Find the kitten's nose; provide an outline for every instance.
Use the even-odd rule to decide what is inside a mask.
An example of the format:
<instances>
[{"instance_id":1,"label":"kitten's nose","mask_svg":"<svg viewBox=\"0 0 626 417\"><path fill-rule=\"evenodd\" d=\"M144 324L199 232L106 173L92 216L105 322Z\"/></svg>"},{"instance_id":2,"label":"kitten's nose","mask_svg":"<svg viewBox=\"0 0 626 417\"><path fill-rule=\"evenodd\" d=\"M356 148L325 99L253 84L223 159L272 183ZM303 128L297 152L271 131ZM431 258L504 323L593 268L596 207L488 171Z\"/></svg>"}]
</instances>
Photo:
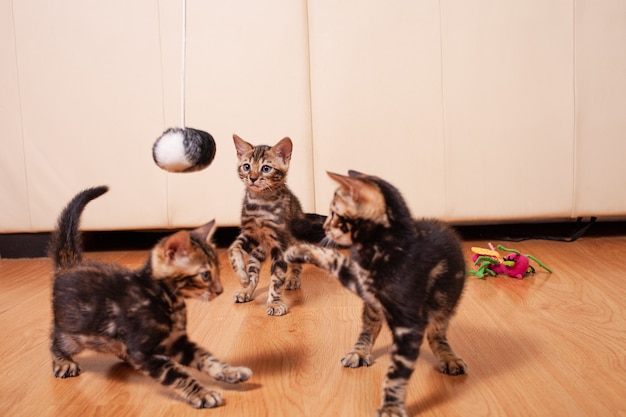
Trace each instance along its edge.
<instances>
[{"instance_id":1,"label":"kitten's nose","mask_svg":"<svg viewBox=\"0 0 626 417\"><path fill-rule=\"evenodd\" d=\"M254 184L257 179L259 178L257 177L250 176L249 178L251 183Z\"/></svg>"},{"instance_id":2,"label":"kitten's nose","mask_svg":"<svg viewBox=\"0 0 626 417\"><path fill-rule=\"evenodd\" d=\"M223 291L223 288L220 280L219 279L215 281L213 287L214 287L214 291L216 295L220 295Z\"/></svg>"}]
</instances>

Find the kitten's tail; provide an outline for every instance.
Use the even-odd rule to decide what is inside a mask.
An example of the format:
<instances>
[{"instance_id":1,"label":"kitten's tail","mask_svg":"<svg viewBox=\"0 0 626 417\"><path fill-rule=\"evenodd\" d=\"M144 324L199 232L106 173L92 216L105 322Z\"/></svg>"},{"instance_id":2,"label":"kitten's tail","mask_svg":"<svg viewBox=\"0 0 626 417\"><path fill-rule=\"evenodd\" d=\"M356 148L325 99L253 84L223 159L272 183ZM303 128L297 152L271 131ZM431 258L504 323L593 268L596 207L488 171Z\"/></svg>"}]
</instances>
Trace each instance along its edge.
<instances>
[{"instance_id":1,"label":"kitten's tail","mask_svg":"<svg viewBox=\"0 0 626 417\"><path fill-rule=\"evenodd\" d=\"M56 229L52 235L49 252L49 256L53 261L55 270L65 269L78 264L82 261L82 236L79 229L80 221L80 217L86 205L92 200L100 196L108 191L108 186L100 186L83 190L72 199L63 210L59 216Z\"/></svg>"},{"instance_id":2,"label":"kitten's tail","mask_svg":"<svg viewBox=\"0 0 626 417\"><path fill-rule=\"evenodd\" d=\"M331 247L336 245L328 238L326 236L323 226L327 216L325 216L313 213L305 213L304 217L293 219L290 223L290 230L292 235L298 240L309 243L317 244L324 247Z\"/></svg>"}]
</instances>

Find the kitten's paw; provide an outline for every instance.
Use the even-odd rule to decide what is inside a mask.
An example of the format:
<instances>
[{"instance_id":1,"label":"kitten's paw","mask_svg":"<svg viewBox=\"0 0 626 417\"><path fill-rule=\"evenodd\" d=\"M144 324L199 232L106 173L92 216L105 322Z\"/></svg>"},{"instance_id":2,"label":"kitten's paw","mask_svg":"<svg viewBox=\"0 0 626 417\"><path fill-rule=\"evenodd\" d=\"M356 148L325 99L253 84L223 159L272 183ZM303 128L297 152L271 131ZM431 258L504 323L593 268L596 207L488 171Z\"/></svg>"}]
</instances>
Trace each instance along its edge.
<instances>
[{"instance_id":1,"label":"kitten's paw","mask_svg":"<svg viewBox=\"0 0 626 417\"><path fill-rule=\"evenodd\" d=\"M204 408L213 408L219 406L223 404L221 393L204 389L203 389L188 398L189 404L195 408L199 409Z\"/></svg>"},{"instance_id":2,"label":"kitten's paw","mask_svg":"<svg viewBox=\"0 0 626 417\"><path fill-rule=\"evenodd\" d=\"M341 360L342 366L350 368L355 368L365 366L371 366L372 362L370 354L353 350L344 356Z\"/></svg>"},{"instance_id":3,"label":"kitten's paw","mask_svg":"<svg viewBox=\"0 0 626 417\"><path fill-rule=\"evenodd\" d=\"M407 411L404 407L400 406L384 406L377 410L376 417L408 417Z\"/></svg>"},{"instance_id":4,"label":"kitten's paw","mask_svg":"<svg viewBox=\"0 0 626 417\"><path fill-rule=\"evenodd\" d=\"M301 287L301 283L299 278L288 278L285 285L286 290L295 290L300 288Z\"/></svg>"},{"instance_id":5,"label":"kitten's paw","mask_svg":"<svg viewBox=\"0 0 626 417\"><path fill-rule=\"evenodd\" d=\"M272 316L281 316L286 314L288 310L287 305L282 302L275 301L268 304L267 307L266 314Z\"/></svg>"},{"instance_id":6,"label":"kitten's paw","mask_svg":"<svg viewBox=\"0 0 626 417\"><path fill-rule=\"evenodd\" d=\"M247 288L241 288L237 290L233 296L233 299L235 303L243 303L251 301L253 299L252 295L252 291L251 291Z\"/></svg>"},{"instance_id":7,"label":"kitten's paw","mask_svg":"<svg viewBox=\"0 0 626 417\"><path fill-rule=\"evenodd\" d=\"M252 371L246 367L237 367L225 366L222 370L218 375L211 375L215 380L231 383L238 383L247 381L252 375Z\"/></svg>"},{"instance_id":8,"label":"kitten's paw","mask_svg":"<svg viewBox=\"0 0 626 417\"><path fill-rule=\"evenodd\" d=\"M300 245L292 246L288 248L284 255L284 259L289 263L314 263L313 260L311 251L310 246L305 244Z\"/></svg>"},{"instance_id":9,"label":"kitten's paw","mask_svg":"<svg viewBox=\"0 0 626 417\"><path fill-rule=\"evenodd\" d=\"M58 378L62 378L75 377L79 375L82 371L77 363L69 360L56 358L53 362L53 372L54 376Z\"/></svg>"},{"instance_id":10,"label":"kitten's paw","mask_svg":"<svg viewBox=\"0 0 626 417\"><path fill-rule=\"evenodd\" d=\"M455 376L458 375L462 375L467 373L468 365L460 358L456 357L452 357L447 361L439 363L439 369L442 373Z\"/></svg>"}]
</instances>

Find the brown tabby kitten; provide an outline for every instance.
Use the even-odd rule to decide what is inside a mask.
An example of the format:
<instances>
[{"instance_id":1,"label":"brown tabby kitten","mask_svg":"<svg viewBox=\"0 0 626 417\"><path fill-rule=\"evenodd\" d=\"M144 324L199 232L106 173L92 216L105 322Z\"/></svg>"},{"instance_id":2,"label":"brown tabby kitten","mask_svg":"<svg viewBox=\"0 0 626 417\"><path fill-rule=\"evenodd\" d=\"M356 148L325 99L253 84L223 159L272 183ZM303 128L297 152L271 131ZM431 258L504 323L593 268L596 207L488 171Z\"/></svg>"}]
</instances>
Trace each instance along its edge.
<instances>
[{"instance_id":1,"label":"brown tabby kitten","mask_svg":"<svg viewBox=\"0 0 626 417\"><path fill-rule=\"evenodd\" d=\"M385 318L392 333L393 340L391 360L383 386L382 404L377 416L406 416L405 400L407 383L413 371L425 333L433 353L438 358L440 372L453 375L464 374L468 366L451 349L446 336L447 328L463 290L465 278L465 265L462 251L455 234L442 223L426 220L414 221L404 200L396 188L379 178L350 171L348 177L330 173L330 177L340 184L330 206L330 213L324 225L327 236L338 244L351 246L351 258L331 249L305 244L292 247L286 252L286 261L311 263L337 277L343 285L360 296L364 301L362 330L353 348L341 361L346 368L371 365L371 350Z\"/></svg>"},{"instance_id":2,"label":"brown tabby kitten","mask_svg":"<svg viewBox=\"0 0 626 417\"><path fill-rule=\"evenodd\" d=\"M79 226L80 215L88 202L107 192L106 185L84 190L75 196L60 215L57 228L51 242L50 255L54 263L53 306L54 317L51 347L54 376L62 378L78 376L82 371L72 357L85 349L114 354L180 395L192 406L198 408L215 407L223 403L220 393L206 388L187 373L184 366L197 368L217 380L235 383L247 380L252 372L246 367L230 367L188 339L186 331L186 310L184 298L196 297L211 300L222 292L216 252L210 240L216 226L214 221L192 231L181 231L163 239L154 247L144 266L133 271L116 264L87 263L82 261L82 247Z\"/></svg>"},{"instance_id":3,"label":"brown tabby kitten","mask_svg":"<svg viewBox=\"0 0 626 417\"><path fill-rule=\"evenodd\" d=\"M261 265L269 254L271 258L271 277L266 311L268 315L284 315L288 309L282 298L281 288L285 283L288 290L300 288L300 275L302 267L300 264L291 265L290 273L287 277L288 266L283 257L284 250L295 241L289 229L290 222L295 219L304 217L300 202L287 186L286 178L292 153L292 141L285 137L272 147L265 145L254 146L233 134L238 160L238 175L246 186L241 215L241 232L231 245L229 251L230 259L233 269L238 276L242 286L234 295L234 302L243 303L252 300L254 291L258 284Z\"/></svg>"}]
</instances>

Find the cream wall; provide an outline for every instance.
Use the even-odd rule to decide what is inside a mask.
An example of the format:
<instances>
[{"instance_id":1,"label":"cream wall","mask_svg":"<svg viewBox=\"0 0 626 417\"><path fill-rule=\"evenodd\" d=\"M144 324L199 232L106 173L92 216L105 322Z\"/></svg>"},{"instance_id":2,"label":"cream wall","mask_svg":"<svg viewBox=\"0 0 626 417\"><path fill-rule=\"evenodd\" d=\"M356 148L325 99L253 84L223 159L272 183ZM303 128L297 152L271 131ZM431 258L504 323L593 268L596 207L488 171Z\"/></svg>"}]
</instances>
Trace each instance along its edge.
<instances>
[{"instance_id":1,"label":"cream wall","mask_svg":"<svg viewBox=\"0 0 626 417\"><path fill-rule=\"evenodd\" d=\"M186 124L211 132L217 143L216 159L209 168L199 173L189 174L166 174L168 197L169 226L200 224L207 221L207 216L215 216L221 225L238 225L244 188L236 173L236 154L232 139L233 132L254 144L274 144L287 135L294 142L294 152L289 175L289 185L298 195L304 207L310 211L314 210L311 149L312 145L309 92L306 2L289 0L254 1L250 0L224 1L187 0ZM169 126L180 124L179 89L172 96L174 119L167 122ZM175 32L177 49L180 42L180 26ZM177 72L180 60L178 56L169 61L175 63ZM175 9L170 13L179 22ZM177 87L180 77L175 73Z\"/></svg>"},{"instance_id":2,"label":"cream wall","mask_svg":"<svg viewBox=\"0 0 626 417\"><path fill-rule=\"evenodd\" d=\"M324 212L336 186L327 176L326 171L345 172L352 169L386 178L402 190L416 213L431 216L446 216L446 143L443 127L442 81L439 6L436 1L408 1L394 2L393 7L382 7L379 1L344 1L322 0L309 2L312 102L316 195Z\"/></svg>"},{"instance_id":3,"label":"cream wall","mask_svg":"<svg viewBox=\"0 0 626 417\"><path fill-rule=\"evenodd\" d=\"M619 0L603 1L581 0L576 2L575 37L575 134L576 154L574 174L575 191L572 212L575 216L600 214L608 216L624 216L626 212L626 2Z\"/></svg>"},{"instance_id":4,"label":"cream wall","mask_svg":"<svg viewBox=\"0 0 626 417\"><path fill-rule=\"evenodd\" d=\"M350 168L375 173L396 183L403 191L416 215L437 216L458 222L565 218L593 215L624 215L626 211L626 112L626 3L619 1L570 1L516 0L459 2L429 1L394 2L393 6L382 8L379 1L322 1L309 2L314 146L316 159L316 195L329 200L334 186L323 171Z\"/></svg>"},{"instance_id":5,"label":"cream wall","mask_svg":"<svg viewBox=\"0 0 626 417\"><path fill-rule=\"evenodd\" d=\"M288 135L295 145L289 183L308 211L325 212L334 187L324 171L362 170L388 179L402 190L416 216L435 216L457 222L516 220L626 215L626 4L620 0L569 1L517 0L458 2L437 1L323 0L217 1L187 0L186 124L213 133L218 147L215 162L206 170L191 174L168 174L154 166L150 146L166 127L180 125L180 62L181 2L161 0L44 2L35 0L0 0L0 122L3 128L0 157L0 232L49 231L60 209L78 189L99 184L111 185L111 191L88 208L83 225L88 229L137 229L194 226L215 217L221 225L237 225L243 189L235 173L235 155L231 137L234 132L254 143L271 144Z\"/></svg>"},{"instance_id":6,"label":"cream wall","mask_svg":"<svg viewBox=\"0 0 626 417\"><path fill-rule=\"evenodd\" d=\"M30 230L31 228L28 197L23 148L22 125L20 106L20 97L17 66L15 60L15 37L12 16L11 2L7 0L1 0L0 5L0 125L2 127L2 134L0 140L0 222L3 230Z\"/></svg>"},{"instance_id":7,"label":"cream wall","mask_svg":"<svg viewBox=\"0 0 626 417\"><path fill-rule=\"evenodd\" d=\"M81 188L107 183L112 191L88 207L83 222L86 229L137 229L194 226L216 218L220 224L238 224L243 188L237 177L233 132L254 143L272 143L291 135L295 145L290 182L308 210L313 211L310 111L305 2L288 0L256 1L187 1L186 125L206 130L214 135L219 150L211 167L195 174L169 174L157 168L151 157L151 145L166 127L180 125L181 1L134 0L44 2L35 0L0 0L3 45L0 66L4 81L0 98L3 127L1 162L2 166L0 220L0 232L40 231L51 229L62 206Z\"/></svg>"}]
</instances>

